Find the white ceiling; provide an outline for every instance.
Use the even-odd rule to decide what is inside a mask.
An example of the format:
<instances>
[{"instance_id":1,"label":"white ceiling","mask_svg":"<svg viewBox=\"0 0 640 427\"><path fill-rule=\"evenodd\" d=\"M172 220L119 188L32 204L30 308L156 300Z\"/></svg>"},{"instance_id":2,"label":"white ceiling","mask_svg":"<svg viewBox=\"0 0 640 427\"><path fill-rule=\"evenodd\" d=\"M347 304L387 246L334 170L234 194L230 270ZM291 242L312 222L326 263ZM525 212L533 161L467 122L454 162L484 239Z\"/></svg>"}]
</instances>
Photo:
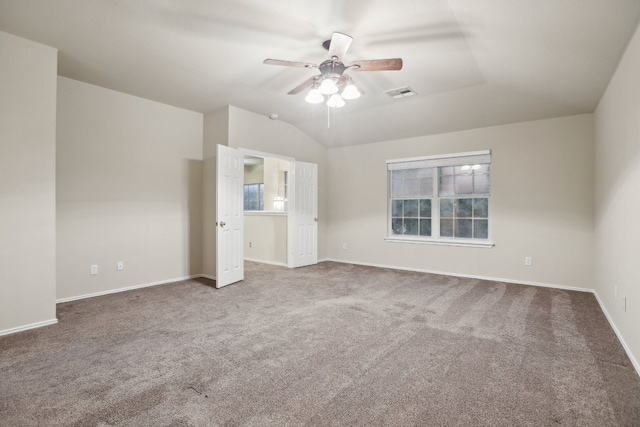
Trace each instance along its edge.
<instances>
[{"instance_id":1,"label":"white ceiling","mask_svg":"<svg viewBox=\"0 0 640 427\"><path fill-rule=\"evenodd\" d=\"M293 124L328 148L560 116L593 112L640 18L640 0L177 0L0 0L0 29L59 49L59 75L200 112L209 112L230 104L266 116L276 112L280 120ZM288 91L318 71L261 64L265 58L319 63L328 57L321 45L336 30L354 37L344 63L356 60L402 57L405 65L401 71L349 72L367 94L340 109L331 111L331 128L327 128L327 107L304 102L305 94L287 95ZM419 96L395 100L382 92L409 85Z\"/></svg>"}]
</instances>

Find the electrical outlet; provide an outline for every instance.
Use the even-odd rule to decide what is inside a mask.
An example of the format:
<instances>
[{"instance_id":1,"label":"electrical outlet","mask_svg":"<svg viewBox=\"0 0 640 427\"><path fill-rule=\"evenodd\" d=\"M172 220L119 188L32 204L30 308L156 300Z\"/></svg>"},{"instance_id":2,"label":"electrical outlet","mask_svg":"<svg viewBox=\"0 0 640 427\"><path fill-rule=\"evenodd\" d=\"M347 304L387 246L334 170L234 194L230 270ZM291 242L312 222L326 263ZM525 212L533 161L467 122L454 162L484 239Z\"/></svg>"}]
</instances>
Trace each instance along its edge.
<instances>
[{"instance_id":1,"label":"electrical outlet","mask_svg":"<svg viewBox=\"0 0 640 427\"><path fill-rule=\"evenodd\" d=\"M532 266L532 257L525 257L525 266Z\"/></svg>"},{"instance_id":2,"label":"electrical outlet","mask_svg":"<svg viewBox=\"0 0 640 427\"><path fill-rule=\"evenodd\" d=\"M90 272L91 275L97 275L98 273L98 265L91 265Z\"/></svg>"},{"instance_id":3,"label":"electrical outlet","mask_svg":"<svg viewBox=\"0 0 640 427\"><path fill-rule=\"evenodd\" d=\"M117 264L117 269L118 271L122 271L124 268L124 262L122 261L118 261Z\"/></svg>"},{"instance_id":4,"label":"electrical outlet","mask_svg":"<svg viewBox=\"0 0 640 427\"><path fill-rule=\"evenodd\" d=\"M347 250L347 243L343 243L342 246L343 250Z\"/></svg>"}]
</instances>

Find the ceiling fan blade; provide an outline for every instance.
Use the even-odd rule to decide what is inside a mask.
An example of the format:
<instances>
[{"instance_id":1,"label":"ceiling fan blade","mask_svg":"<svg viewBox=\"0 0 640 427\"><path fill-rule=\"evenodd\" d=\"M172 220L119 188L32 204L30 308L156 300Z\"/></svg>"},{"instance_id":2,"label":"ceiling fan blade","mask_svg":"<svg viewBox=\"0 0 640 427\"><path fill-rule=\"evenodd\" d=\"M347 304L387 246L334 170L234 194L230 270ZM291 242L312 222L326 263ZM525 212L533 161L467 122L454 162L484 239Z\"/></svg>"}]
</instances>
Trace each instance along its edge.
<instances>
[{"instance_id":1,"label":"ceiling fan blade","mask_svg":"<svg viewBox=\"0 0 640 427\"><path fill-rule=\"evenodd\" d=\"M289 95L294 95L299 93L308 88L313 86L314 82L320 76L313 76L306 80L302 83L293 89L288 92Z\"/></svg>"},{"instance_id":2,"label":"ceiling fan blade","mask_svg":"<svg viewBox=\"0 0 640 427\"><path fill-rule=\"evenodd\" d=\"M262 62L265 64L270 65L289 66L294 67L317 68L317 65L308 63L292 61L281 60L273 59L266 59Z\"/></svg>"},{"instance_id":3,"label":"ceiling fan blade","mask_svg":"<svg viewBox=\"0 0 640 427\"><path fill-rule=\"evenodd\" d=\"M393 58L389 59L363 60L353 62L349 64L347 68L353 71L375 71L394 70L398 70L402 69L403 63L402 58Z\"/></svg>"},{"instance_id":4,"label":"ceiling fan blade","mask_svg":"<svg viewBox=\"0 0 640 427\"><path fill-rule=\"evenodd\" d=\"M338 32L334 32L332 36L331 42L329 48L329 58L336 56L340 62L346 53L352 41L353 40L351 36Z\"/></svg>"}]
</instances>

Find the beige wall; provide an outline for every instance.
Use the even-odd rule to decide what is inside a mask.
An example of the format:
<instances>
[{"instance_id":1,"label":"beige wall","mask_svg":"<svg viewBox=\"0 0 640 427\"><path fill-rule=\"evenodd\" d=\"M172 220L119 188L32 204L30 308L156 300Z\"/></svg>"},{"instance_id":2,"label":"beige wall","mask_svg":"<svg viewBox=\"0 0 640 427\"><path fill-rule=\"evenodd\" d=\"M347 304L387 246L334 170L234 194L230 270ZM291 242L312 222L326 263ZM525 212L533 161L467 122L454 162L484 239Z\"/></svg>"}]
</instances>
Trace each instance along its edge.
<instances>
[{"instance_id":1,"label":"beige wall","mask_svg":"<svg viewBox=\"0 0 640 427\"><path fill-rule=\"evenodd\" d=\"M596 240L597 246L596 291L608 314L634 359L636 369L640 372L640 327L640 268L638 267L640 234L640 77L640 28L631 40L617 70L595 112L596 170ZM627 300L627 311L623 311L625 295Z\"/></svg>"},{"instance_id":2,"label":"beige wall","mask_svg":"<svg viewBox=\"0 0 640 427\"><path fill-rule=\"evenodd\" d=\"M264 209L268 211L274 210L274 198L278 195L279 179L279 160L274 158L264 158Z\"/></svg>"},{"instance_id":3,"label":"beige wall","mask_svg":"<svg viewBox=\"0 0 640 427\"><path fill-rule=\"evenodd\" d=\"M593 289L593 155L592 114L569 117L501 126L328 150L328 170L329 222L328 252L331 259L391 266L543 284ZM491 237L496 247L484 248L425 245L386 242L387 220L387 181L385 160L389 159L483 150L492 149L490 219ZM533 257L533 265L528 267L523 264L526 256Z\"/></svg>"},{"instance_id":4,"label":"beige wall","mask_svg":"<svg viewBox=\"0 0 640 427\"><path fill-rule=\"evenodd\" d=\"M57 298L66 299L195 275L202 273L202 190L203 116L204 115L61 77L58 81L57 178ZM94 276L89 274L91 264L99 264L99 274ZM117 261L124 261L124 271L116 271Z\"/></svg>"},{"instance_id":5,"label":"beige wall","mask_svg":"<svg viewBox=\"0 0 640 427\"><path fill-rule=\"evenodd\" d=\"M225 107L221 109L204 115L203 148L204 157L203 172L203 194L202 198L203 208L203 273L211 278L215 278L216 273L216 161L217 145L228 145L229 125L229 108Z\"/></svg>"},{"instance_id":6,"label":"beige wall","mask_svg":"<svg viewBox=\"0 0 640 427\"><path fill-rule=\"evenodd\" d=\"M249 184L264 183L265 181L264 164L260 164L256 165L244 165L244 184Z\"/></svg>"},{"instance_id":7,"label":"beige wall","mask_svg":"<svg viewBox=\"0 0 640 427\"><path fill-rule=\"evenodd\" d=\"M57 50L0 31L0 334L56 321L55 296L55 150Z\"/></svg>"},{"instance_id":8,"label":"beige wall","mask_svg":"<svg viewBox=\"0 0 640 427\"><path fill-rule=\"evenodd\" d=\"M327 160L326 156L327 150L321 145L292 125L231 106L229 106L229 146L235 148L242 148L294 158L295 160L314 163L318 164L318 213L319 217L318 230L318 256L320 260L326 258L326 233L327 221L326 217L327 207L326 188Z\"/></svg>"},{"instance_id":9,"label":"beige wall","mask_svg":"<svg viewBox=\"0 0 640 427\"><path fill-rule=\"evenodd\" d=\"M244 257L249 260L283 265L287 266L287 216L281 214L249 213L245 212L244 223Z\"/></svg>"}]
</instances>

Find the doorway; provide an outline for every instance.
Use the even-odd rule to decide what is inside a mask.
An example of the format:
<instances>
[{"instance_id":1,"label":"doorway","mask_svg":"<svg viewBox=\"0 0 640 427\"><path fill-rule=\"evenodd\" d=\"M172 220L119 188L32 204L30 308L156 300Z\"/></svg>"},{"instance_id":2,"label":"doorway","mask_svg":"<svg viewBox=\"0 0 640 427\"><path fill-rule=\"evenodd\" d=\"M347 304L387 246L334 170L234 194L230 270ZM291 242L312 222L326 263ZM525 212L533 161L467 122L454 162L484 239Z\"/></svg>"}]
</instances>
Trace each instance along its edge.
<instances>
[{"instance_id":1,"label":"doorway","mask_svg":"<svg viewBox=\"0 0 640 427\"><path fill-rule=\"evenodd\" d=\"M286 241L286 265L290 268L316 264L318 243L317 230L318 223L317 210L318 187L317 164L301 162L291 158L245 149L235 149L227 146L217 145L216 197L216 287L222 287L244 279L245 244L253 246L253 240L245 239L245 212L244 195L248 196L246 205L257 211L255 216L273 216L286 218L286 237L281 231L279 236L272 237L281 245ZM282 192L271 199L267 197L266 182L254 184L246 188L244 184L245 177L244 164L245 156L263 159L263 168L266 159L282 160L288 162L289 169L287 174L278 166L276 176L283 176L283 180L275 179L279 183L272 188ZM259 212L260 207L272 207L273 211ZM284 210L276 212L276 206L280 206ZM287 197L285 202L283 195L286 191ZM264 239L255 242L264 244Z\"/></svg>"},{"instance_id":2,"label":"doorway","mask_svg":"<svg viewBox=\"0 0 640 427\"><path fill-rule=\"evenodd\" d=\"M289 266L288 234L289 208L289 178L293 159L280 157L265 153L247 152L243 151L244 157L244 185L243 189L244 217L244 260L282 266Z\"/></svg>"}]
</instances>

